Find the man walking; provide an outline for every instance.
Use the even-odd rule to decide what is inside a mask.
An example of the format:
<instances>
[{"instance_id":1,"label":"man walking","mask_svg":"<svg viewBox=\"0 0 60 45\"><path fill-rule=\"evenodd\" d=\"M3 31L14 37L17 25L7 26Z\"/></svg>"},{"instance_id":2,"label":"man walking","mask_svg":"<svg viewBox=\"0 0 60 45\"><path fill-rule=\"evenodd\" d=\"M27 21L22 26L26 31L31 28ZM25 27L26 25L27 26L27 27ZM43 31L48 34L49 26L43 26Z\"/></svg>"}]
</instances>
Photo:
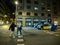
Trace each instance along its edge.
<instances>
[{"instance_id":1,"label":"man walking","mask_svg":"<svg viewBox=\"0 0 60 45\"><path fill-rule=\"evenodd\" d=\"M15 37L14 33L15 29L16 25L15 25L14 21L13 21L10 26L9 29L10 31L11 29L10 37L16 38Z\"/></svg>"},{"instance_id":2,"label":"man walking","mask_svg":"<svg viewBox=\"0 0 60 45\"><path fill-rule=\"evenodd\" d=\"M55 20L54 22L55 32L57 29L58 23L59 22Z\"/></svg>"},{"instance_id":3,"label":"man walking","mask_svg":"<svg viewBox=\"0 0 60 45\"><path fill-rule=\"evenodd\" d=\"M22 26L20 22L17 24L17 35L23 35L22 34ZM21 34L19 34L19 33L20 33Z\"/></svg>"}]
</instances>

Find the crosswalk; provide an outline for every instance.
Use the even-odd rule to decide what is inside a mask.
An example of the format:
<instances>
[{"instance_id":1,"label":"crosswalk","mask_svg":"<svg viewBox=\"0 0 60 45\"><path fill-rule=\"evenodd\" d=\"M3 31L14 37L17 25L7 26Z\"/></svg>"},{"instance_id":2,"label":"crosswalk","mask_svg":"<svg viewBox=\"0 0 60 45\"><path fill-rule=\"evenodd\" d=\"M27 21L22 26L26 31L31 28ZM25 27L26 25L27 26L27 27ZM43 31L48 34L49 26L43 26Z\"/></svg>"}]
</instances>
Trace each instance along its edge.
<instances>
[{"instance_id":1,"label":"crosswalk","mask_svg":"<svg viewBox=\"0 0 60 45\"><path fill-rule=\"evenodd\" d=\"M17 40L17 45L25 45L24 42L23 35L18 35Z\"/></svg>"},{"instance_id":2,"label":"crosswalk","mask_svg":"<svg viewBox=\"0 0 60 45\"><path fill-rule=\"evenodd\" d=\"M24 42L23 34L22 36L19 31L18 34L17 38L16 42L17 40L17 45L25 45ZM16 30L18 29L16 27L15 30L17 32Z\"/></svg>"}]
</instances>

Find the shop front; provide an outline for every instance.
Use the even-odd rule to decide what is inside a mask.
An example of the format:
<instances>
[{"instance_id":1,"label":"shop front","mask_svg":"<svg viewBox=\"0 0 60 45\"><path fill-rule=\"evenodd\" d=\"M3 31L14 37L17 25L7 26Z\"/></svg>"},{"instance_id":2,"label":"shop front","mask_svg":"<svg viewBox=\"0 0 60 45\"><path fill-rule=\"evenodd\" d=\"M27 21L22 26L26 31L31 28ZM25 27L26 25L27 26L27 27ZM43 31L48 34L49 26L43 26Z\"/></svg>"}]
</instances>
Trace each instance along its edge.
<instances>
[{"instance_id":1,"label":"shop front","mask_svg":"<svg viewBox=\"0 0 60 45\"><path fill-rule=\"evenodd\" d=\"M31 18L26 18L26 27L31 27Z\"/></svg>"},{"instance_id":2,"label":"shop front","mask_svg":"<svg viewBox=\"0 0 60 45\"><path fill-rule=\"evenodd\" d=\"M40 21L41 24L43 24L47 21L46 20L45 18L41 18Z\"/></svg>"},{"instance_id":3,"label":"shop front","mask_svg":"<svg viewBox=\"0 0 60 45\"><path fill-rule=\"evenodd\" d=\"M33 22L33 26L36 28L38 24L39 20L36 18L34 18Z\"/></svg>"},{"instance_id":4,"label":"shop front","mask_svg":"<svg viewBox=\"0 0 60 45\"><path fill-rule=\"evenodd\" d=\"M22 23L22 19L23 18L19 18L17 19L17 23L23 24ZM22 26L23 26L24 25L22 25Z\"/></svg>"}]
</instances>

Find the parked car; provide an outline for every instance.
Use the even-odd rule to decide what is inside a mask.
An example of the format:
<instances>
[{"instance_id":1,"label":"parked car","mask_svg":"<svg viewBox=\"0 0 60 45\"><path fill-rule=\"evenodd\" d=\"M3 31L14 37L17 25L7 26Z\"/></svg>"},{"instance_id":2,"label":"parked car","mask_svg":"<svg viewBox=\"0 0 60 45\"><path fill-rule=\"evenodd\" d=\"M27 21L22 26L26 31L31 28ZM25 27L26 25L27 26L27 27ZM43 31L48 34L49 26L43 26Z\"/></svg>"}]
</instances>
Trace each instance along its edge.
<instances>
[{"instance_id":1,"label":"parked car","mask_svg":"<svg viewBox=\"0 0 60 45\"><path fill-rule=\"evenodd\" d=\"M42 24L38 24L37 29L41 30L43 25Z\"/></svg>"},{"instance_id":2,"label":"parked car","mask_svg":"<svg viewBox=\"0 0 60 45\"><path fill-rule=\"evenodd\" d=\"M37 29L42 30L40 29L45 30L52 30L54 26L51 24L48 23L44 24L39 24L37 27Z\"/></svg>"},{"instance_id":3,"label":"parked car","mask_svg":"<svg viewBox=\"0 0 60 45\"><path fill-rule=\"evenodd\" d=\"M42 28L42 29L46 30L50 30L51 29L51 25L49 24L44 24Z\"/></svg>"}]
</instances>

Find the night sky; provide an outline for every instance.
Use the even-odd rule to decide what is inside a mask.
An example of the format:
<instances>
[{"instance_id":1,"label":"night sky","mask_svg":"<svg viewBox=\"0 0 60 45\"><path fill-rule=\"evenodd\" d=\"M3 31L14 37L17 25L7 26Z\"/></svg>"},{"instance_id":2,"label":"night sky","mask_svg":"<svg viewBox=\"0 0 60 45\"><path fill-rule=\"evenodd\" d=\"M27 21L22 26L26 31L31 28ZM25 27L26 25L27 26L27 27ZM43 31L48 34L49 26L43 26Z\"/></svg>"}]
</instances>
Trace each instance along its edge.
<instances>
[{"instance_id":1,"label":"night sky","mask_svg":"<svg viewBox=\"0 0 60 45\"><path fill-rule=\"evenodd\" d=\"M0 4L1 3L3 7L1 8L7 8L8 8L8 9L8 11L6 12L13 13L15 11L15 7L14 0L0 0ZM5 9L6 11L7 9Z\"/></svg>"},{"instance_id":2,"label":"night sky","mask_svg":"<svg viewBox=\"0 0 60 45\"><path fill-rule=\"evenodd\" d=\"M2 12L2 14L6 14L8 17L15 18L15 15L11 14L15 12L15 5L14 1L16 0L0 0L0 7L1 11L0 12Z\"/></svg>"},{"instance_id":3,"label":"night sky","mask_svg":"<svg viewBox=\"0 0 60 45\"><path fill-rule=\"evenodd\" d=\"M7 6L9 10L6 12L10 12L9 13L8 15L12 18L16 18L15 17L12 13L16 12L15 11L15 7L14 0L0 0L1 3L1 1L6 5L5 8Z\"/></svg>"},{"instance_id":4,"label":"night sky","mask_svg":"<svg viewBox=\"0 0 60 45\"><path fill-rule=\"evenodd\" d=\"M14 12L15 11L15 7L14 2L13 0L5 0L6 5L8 6L11 12Z\"/></svg>"}]
</instances>

